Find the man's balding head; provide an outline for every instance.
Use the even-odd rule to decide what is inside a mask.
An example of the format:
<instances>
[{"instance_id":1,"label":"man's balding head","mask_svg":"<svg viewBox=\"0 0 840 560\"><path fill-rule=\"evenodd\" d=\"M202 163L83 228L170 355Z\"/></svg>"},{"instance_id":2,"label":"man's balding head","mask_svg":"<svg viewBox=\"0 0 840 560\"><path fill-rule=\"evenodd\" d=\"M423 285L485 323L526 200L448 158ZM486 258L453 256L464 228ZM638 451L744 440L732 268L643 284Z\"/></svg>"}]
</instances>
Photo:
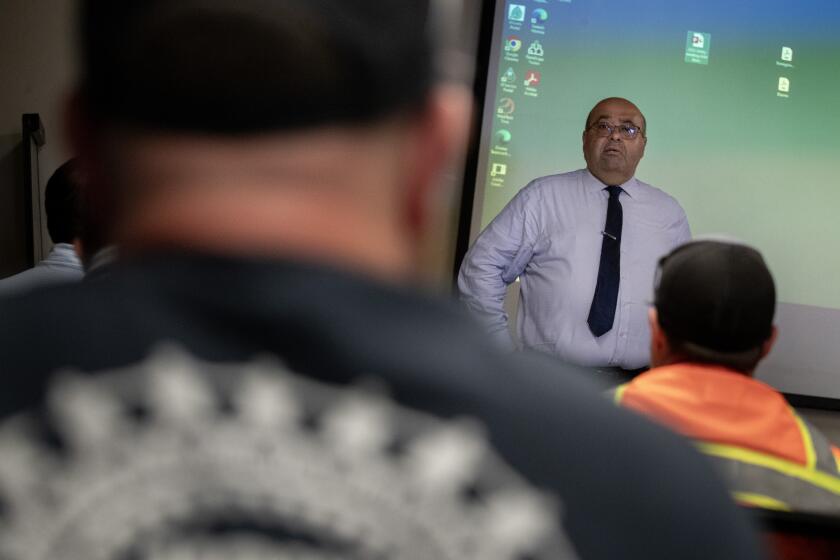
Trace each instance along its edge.
<instances>
[{"instance_id":1,"label":"man's balding head","mask_svg":"<svg viewBox=\"0 0 840 560\"><path fill-rule=\"evenodd\" d=\"M599 116L599 112L604 110L604 105L617 104L626 106L629 110L637 112L641 117L642 132L646 135L647 132L646 119L643 114L637 106L627 99L619 97L609 97L598 102L592 109L587 116L586 120L585 129L587 129Z\"/></svg>"}]
</instances>

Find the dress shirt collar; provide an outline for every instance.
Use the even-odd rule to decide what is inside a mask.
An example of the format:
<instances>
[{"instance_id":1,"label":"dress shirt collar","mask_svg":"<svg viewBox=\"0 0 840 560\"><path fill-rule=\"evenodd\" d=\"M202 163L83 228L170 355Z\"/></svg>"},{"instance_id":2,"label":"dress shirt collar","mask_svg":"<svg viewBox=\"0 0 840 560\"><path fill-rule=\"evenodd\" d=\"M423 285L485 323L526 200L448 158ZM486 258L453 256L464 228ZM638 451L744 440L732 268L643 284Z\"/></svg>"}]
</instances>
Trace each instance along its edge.
<instances>
[{"instance_id":1,"label":"dress shirt collar","mask_svg":"<svg viewBox=\"0 0 840 560\"><path fill-rule=\"evenodd\" d=\"M601 191L606 189L607 185L601 181L590 172L589 169L585 169L585 177L584 182L587 189L594 191ZM626 195L632 198L637 188L636 180L635 177L631 177L628 181L618 186L620 186Z\"/></svg>"},{"instance_id":2,"label":"dress shirt collar","mask_svg":"<svg viewBox=\"0 0 840 560\"><path fill-rule=\"evenodd\" d=\"M59 243L54 245L49 254L38 264L43 264L47 266L55 266L68 267L82 271L82 265L76 253L73 245L68 243Z\"/></svg>"}]
</instances>

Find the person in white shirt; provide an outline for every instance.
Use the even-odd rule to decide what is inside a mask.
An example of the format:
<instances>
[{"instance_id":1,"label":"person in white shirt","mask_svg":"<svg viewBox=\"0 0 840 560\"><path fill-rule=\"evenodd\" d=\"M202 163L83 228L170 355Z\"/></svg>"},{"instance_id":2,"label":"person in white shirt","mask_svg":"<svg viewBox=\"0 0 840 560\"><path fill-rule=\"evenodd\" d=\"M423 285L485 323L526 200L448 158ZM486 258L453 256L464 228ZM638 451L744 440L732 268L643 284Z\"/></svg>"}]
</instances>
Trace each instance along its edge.
<instances>
[{"instance_id":1,"label":"person in white shirt","mask_svg":"<svg viewBox=\"0 0 840 560\"><path fill-rule=\"evenodd\" d=\"M54 246L49 254L32 268L0 280L0 296L4 297L19 294L43 286L60 283L79 281L84 275L82 264L76 253L74 246L80 232L79 205L79 182L75 160L71 159L58 168L48 181L45 192L45 208L47 216L47 229Z\"/></svg>"}]
</instances>

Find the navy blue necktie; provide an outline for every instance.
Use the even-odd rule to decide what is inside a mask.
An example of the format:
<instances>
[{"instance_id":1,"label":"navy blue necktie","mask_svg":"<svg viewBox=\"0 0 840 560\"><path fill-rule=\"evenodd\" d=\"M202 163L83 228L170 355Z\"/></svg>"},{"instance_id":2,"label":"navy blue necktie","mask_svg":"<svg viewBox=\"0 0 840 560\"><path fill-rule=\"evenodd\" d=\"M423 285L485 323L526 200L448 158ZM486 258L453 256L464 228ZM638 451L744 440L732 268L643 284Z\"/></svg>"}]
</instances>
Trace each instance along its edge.
<instances>
[{"instance_id":1,"label":"navy blue necktie","mask_svg":"<svg viewBox=\"0 0 840 560\"><path fill-rule=\"evenodd\" d=\"M610 186L605 188L609 193L609 197L605 227L602 233L602 244L600 262L596 287L587 322L594 336L598 338L613 328L619 287L620 271L620 250L623 222L623 212L619 197L622 190L620 186Z\"/></svg>"}]
</instances>

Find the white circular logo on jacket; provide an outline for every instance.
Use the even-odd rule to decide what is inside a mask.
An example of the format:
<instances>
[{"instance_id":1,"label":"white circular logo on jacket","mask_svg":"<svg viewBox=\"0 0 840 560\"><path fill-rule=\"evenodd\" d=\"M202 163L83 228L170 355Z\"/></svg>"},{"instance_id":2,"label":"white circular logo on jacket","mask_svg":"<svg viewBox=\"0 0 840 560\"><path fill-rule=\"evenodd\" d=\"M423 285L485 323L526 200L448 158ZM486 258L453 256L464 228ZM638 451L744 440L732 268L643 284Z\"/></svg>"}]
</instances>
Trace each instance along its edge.
<instances>
[{"instance_id":1,"label":"white circular logo on jacket","mask_svg":"<svg viewBox=\"0 0 840 560\"><path fill-rule=\"evenodd\" d=\"M337 388L297 376L270 360L234 365L204 364L172 348L160 350L140 365L94 375L62 374L49 389L45 413L25 412L0 424L0 558L12 560L74 560L357 559L503 560L531 554L536 558L575 558L560 530L554 501L535 491L497 457L473 420L444 421L397 405L382 392L366 388Z\"/></svg>"}]
</instances>

